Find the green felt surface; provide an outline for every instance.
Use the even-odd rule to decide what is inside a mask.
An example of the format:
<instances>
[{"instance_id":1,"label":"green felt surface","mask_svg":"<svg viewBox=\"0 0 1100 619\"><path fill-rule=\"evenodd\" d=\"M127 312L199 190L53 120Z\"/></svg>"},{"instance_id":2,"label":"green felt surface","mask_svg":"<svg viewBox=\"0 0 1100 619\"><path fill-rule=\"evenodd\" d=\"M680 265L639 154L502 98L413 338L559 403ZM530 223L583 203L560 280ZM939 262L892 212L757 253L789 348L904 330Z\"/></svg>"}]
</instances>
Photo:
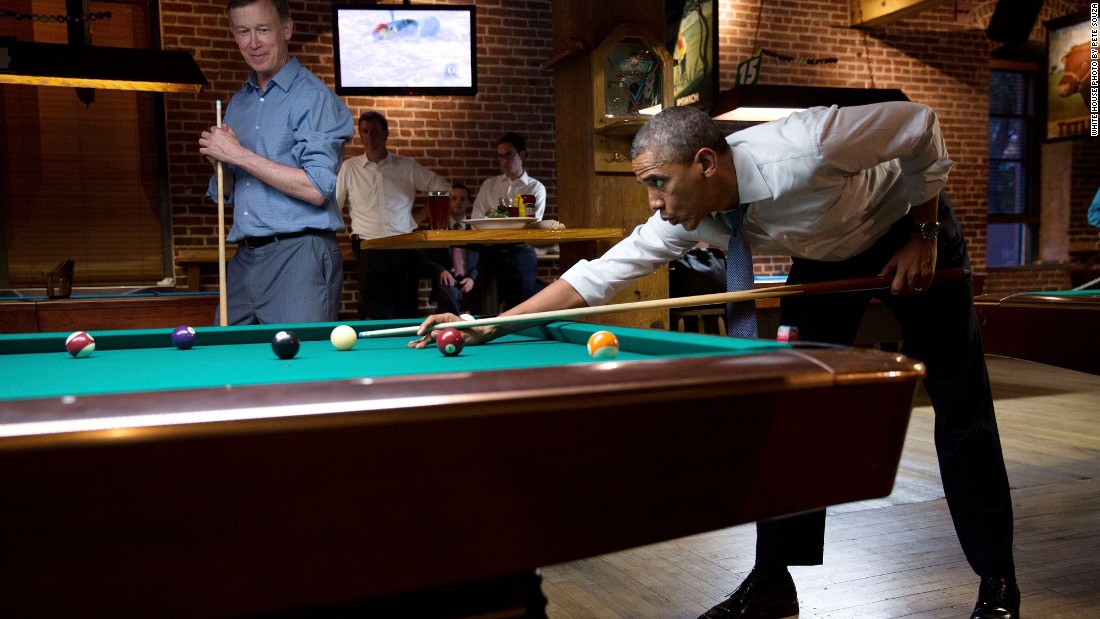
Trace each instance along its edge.
<instances>
[{"instance_id":1,"label":"green felt surface","mask_svg":"<svg viewBox=\"0 0 1100 619\"><path fill-rule=\"evenodd\" d=\"M171 345L169 329L95 332L96 350L91 356L79 359L70 356L63 346L67 333L0 335L0 399L11 399L221 387L228 385L267 384L401 375L502 370L524 367L549 367L575 363L595 363L587 356L586 343L590 333L603 329L614 331L622 347L617 360L765 352L788 348L787 344L765 340L744 340L686 333L599 326L585 323L558 322L544 327L533 327L482 346L468 346L457 357L445 357L436 348L410 349L405 346L412 336L361 338L350 351L337 351L328 340L335 323L195 328L198 334L196 347L181 351ZM301 340L300 352L290 360L279 359L273 352L269 341L281 329L293 330ZM358 331L413 325L411 321L346 322Z\"/></svg>"},{"instance_id":2,"label":"green felt surface","mask_svg":"<svg viewBox=\"0 0 1100 619\"><path fill-rule=\"evenodd\" d=\"M1085 290L1067 290L1057 291L1035 292L1025 293L1029 295L1052 296L1081 297L1100 296L1100 290L1094 289L1089 289Z\"/></svg>"}]
</instances>

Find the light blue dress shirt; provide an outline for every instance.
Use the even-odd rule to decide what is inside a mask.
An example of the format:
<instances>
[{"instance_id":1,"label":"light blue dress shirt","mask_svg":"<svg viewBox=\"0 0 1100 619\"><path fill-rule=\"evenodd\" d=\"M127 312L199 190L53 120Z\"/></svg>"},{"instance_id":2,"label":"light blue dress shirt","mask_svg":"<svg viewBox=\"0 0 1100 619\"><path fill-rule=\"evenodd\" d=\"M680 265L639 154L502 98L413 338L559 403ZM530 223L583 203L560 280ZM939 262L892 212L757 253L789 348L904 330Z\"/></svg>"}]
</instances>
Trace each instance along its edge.
<instances>
[{"instance_id":1,"label":"light blue dress shirt","mask_svg":"<svg viewBox=\"0 0 1100 619\"><path fill-rule=\"evenodd\" d=\"M227 241L236 242L245 237L258 237L299 232L306 229L341 231L345 226L335 195L336 178L342 162L345 143L354 136L354 121L346 105L320 80L300 64L296 58L292 58L269 82L266 93L259 90L254 73L228 103L223 122L234 130L242 146L265 158L287 166L303 169L327 202L319 206L288 196L230 164L226 173L234 174L234 189L225 202L233 205L233 224L227 236ZM207 198L217 201L216 177L209 182Z\"/></svg>"},{"instance_id":2,"label":"light blue dress shirt","mask_svg":"<svg viewBox=\"0 0 1100 619\"><path fill-rule=\"evenodd\" d=\"M756 254L793 256L823 261L841 261L865 251L912 207L936 196L946 181L953 164L948 156L935 113L925 105L908 102L894 102L867 106L814 108L731 134L726 141L731 145L740 199L747 207L743 230ZM636 277L647 275L663 264L682 256L699 242L726 248L730 234L722 219L704 218L693 232L663 220L657 212L599 259L579 262L562 276L591 306L604 303Z\"/></svg>"}]
</instances>

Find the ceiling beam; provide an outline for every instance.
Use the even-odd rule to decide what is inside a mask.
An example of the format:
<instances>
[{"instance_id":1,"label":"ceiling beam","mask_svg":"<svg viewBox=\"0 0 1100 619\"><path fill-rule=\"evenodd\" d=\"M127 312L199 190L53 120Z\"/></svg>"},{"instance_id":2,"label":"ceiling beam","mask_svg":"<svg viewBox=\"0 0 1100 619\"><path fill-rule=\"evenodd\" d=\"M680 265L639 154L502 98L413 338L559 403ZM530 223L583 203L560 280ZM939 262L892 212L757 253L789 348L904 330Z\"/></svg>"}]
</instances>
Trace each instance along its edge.
<instances>
[{"instance_id":1,"label":"ceiling beam","mask_svg":"<svg viewBox=\"0 0 1100 619\"><path fill-rule=\"evenodd\" d=\"M916 14L922 11L934 8L956 0L850 0L850 23L852 27L863 28L880 28Z\"/></svg>"}]
</instances>

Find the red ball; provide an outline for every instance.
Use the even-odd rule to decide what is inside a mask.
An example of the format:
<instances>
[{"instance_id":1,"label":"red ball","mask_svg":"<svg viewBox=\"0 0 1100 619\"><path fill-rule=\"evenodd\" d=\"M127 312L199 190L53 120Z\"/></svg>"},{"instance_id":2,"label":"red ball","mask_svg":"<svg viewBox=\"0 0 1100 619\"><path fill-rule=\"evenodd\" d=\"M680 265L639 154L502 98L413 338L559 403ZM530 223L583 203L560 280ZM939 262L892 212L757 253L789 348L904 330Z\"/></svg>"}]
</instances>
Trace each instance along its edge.
<instances>
[{"instance_id":1,"label":"red ball","mask_svg":"<svg viewBox=\"0 0 1100 619\"><path fill-rule=\"evenodd\" d=\"M782 342L796 342L798 339L798 328L793 326L782 325L778 327L777 334L777 341Z\"/></svg>"},{"instance_id":2,"label":"red ball","mask_svg":"<svg viewBox=\"0 0 1100 619\"><path fill-rule=\"evenodd\" d=\"M88 357L95 349L95 344L94 339L90 334L80 331L71 334L67 337L65 342L66 350L75 358L81 358Z\"/></svg>"},{"instance_id":3,"label":"red ball","mask_svg":"<svg viewBox=\"0 0 1100 619\"><path fill-rule=\"evenodd\" d=\"M446 356L456 356L461 352L464 346L464 337L460 330L453 328L448 328L443 330L437 335L436 342L438 349Z\"/></svg>"}]
</instances>

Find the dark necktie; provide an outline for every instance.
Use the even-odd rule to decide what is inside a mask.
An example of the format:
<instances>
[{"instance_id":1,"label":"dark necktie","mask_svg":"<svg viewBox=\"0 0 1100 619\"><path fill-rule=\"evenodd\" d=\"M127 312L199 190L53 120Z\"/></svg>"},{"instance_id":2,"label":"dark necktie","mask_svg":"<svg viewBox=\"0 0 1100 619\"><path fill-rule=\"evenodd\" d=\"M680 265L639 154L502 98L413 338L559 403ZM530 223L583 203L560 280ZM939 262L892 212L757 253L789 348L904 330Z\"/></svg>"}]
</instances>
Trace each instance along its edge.
<instances>
[{"instance_id":1,"label":"dark necktie","mask_svg":"<svg viewBox=\"0 0 1100 619\"><path fill-rule=\"evenodd\" d=\"M726 277L727 291L732 292L753 289L754 281L752 256L748 240L742 230L746 207L743 203L736 209L721 213L731 231L726 258ZM758 338L758 333L754 301L727 303L727 334L732 337L749 338Z\"/></svg>"},{"instance_id":2,"label":"dark necktie","mask_svg":"<svg viewBox=\"0 0 1100 619\"><path fill-rule=\"evenodd\" d=\"M461 276L465 275L465 257L463 249L459 246L452 246L451 250L452 266L455 276ZM452 227L452 229L459 230L464 229L464 225L455 223Z\"/></svg>"}]
</instances>

